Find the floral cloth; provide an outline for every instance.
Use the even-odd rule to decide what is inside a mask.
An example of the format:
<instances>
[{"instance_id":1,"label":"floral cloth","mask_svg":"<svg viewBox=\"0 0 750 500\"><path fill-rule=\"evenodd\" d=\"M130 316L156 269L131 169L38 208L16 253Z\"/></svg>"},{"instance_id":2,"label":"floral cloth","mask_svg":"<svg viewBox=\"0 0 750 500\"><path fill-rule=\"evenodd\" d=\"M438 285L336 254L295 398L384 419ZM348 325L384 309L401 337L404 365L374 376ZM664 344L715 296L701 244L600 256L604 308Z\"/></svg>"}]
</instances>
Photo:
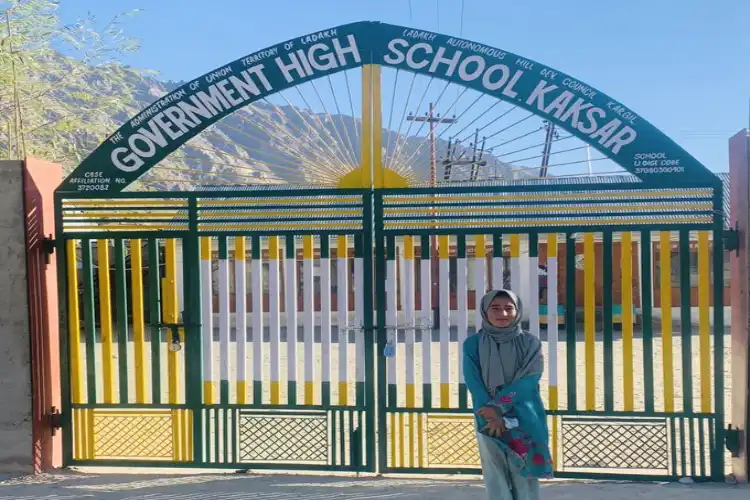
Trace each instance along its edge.
<instances>
[{"instance_id":1,"label":"floral cloth","mask_svg":"<svg viewBox=\"0 0 750 500\"><path fill-rule=\"evenodd\" d=\"M536 478L553 478L553 467L549 447L546 415L538 389L541 375L531 375L522 378L498 390L494 398L486 405L496 408L504 417L518 419L518 427L508 430L499 438L494 437L490 438L506 452L509 460L515 467L519 469L523 477ZM487 436L487 431L483 430L487 423L482 417L477 416L480 431Z\"/></svg>"}]
</instances>

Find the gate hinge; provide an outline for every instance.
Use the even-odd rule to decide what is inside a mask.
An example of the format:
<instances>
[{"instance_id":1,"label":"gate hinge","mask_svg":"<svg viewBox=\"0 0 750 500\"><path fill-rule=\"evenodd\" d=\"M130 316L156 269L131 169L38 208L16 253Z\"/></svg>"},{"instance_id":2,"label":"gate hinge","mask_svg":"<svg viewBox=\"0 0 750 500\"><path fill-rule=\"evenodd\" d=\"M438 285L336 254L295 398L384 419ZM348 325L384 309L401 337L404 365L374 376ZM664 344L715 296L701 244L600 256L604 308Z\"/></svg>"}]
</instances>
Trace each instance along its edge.
<instances>
[{"instance_id":1,"label":"gate hinge","mask_svg":"<svg viewBox=\"0 0 750 500\"><path fill-rule=\"evenodd\" d=\"M733 428L731 424L729 424L725 432L725 445L726 449L730 452L732 457L739 457L741 448L741 441L744 435L743 431L737 428Z\"/></svg>"},{"instance_id":2,"label":"gate hinge","mask_svg":"<svg viewBox=\"0 0 750 500\"><path fill-rule=\"evenodd\" d=\"M724 232L724 244L725 250L730 251L735 251L736 254L738 254L739 246L739 231L736 222L735 227L729 229Z\"/></svg>"},{"instance_id":3,"label":"gate hinge","mask_svg":"<svg viewBox=\"0 0 750 500\"><path fill-rule=\"evenodd\" d=\"M50 256L54 253L56 245L56 240L52 238L51 234L42 240L42 248L44 252L45 264L50 264Z\"/></svg>"},{"instance_id":4,"label":"gate hinge","mask_svg":"<svg viewBox=\"0 0 750 500\"><path fill-rule=\"evenodd\" d=\"M51 430L52 436L55 436L57 430L62 428L62 415L58 409L54 405L50 410L45 416L48 424Z\"/></svg>"}]
</instances>

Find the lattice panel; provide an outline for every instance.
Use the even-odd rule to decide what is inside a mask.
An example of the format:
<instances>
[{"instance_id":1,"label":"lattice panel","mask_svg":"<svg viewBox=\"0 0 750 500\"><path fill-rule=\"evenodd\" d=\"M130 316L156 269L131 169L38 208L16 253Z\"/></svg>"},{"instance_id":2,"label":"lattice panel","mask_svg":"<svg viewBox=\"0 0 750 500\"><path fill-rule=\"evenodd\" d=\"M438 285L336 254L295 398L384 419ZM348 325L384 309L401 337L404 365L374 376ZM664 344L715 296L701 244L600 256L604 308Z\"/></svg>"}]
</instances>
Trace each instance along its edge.
<instances>
[{"instance_id":1,"label":"lattice panel","mask_svg":"<svg viewBox=\"0 0 750 500\"><path fill-rule=\"evenodd\" d=\"M480 467L480 459L478 451L474 421L472 417L439 416L427 415L427 442L428 462L430 466L473 467Z\"/></svg>"},{"instance_id":2,"label":"lattice panel","mask_svg":"<svg viewBox=\"0 0 750 500\"><path fill-rule=\"evenodd\" d=\"M621 469L646 469L667 470L669 461L669 448L666 419L631 420L615 419L590 419L562 418L562 434L563 466L569 468L600 469L604 468Z\"/></svg>"},{"instance_id":3,"label":"lattice panel","mask_svg":"<svg viewBox=\"0 0 750 500\"><path fill-rule=\"evenodd\" d=\"M327 414L313 415L289 415L249 414L245 413L240 415L239 424L239 453L241 462L294 462L328 464L330 451L328 418Z\"/></svg>"},{"instance_id":4,"label":"lattice panel","mask_svg":"<svg viewBox=\"0 0 750 500\"><path fill-rule=\"evenodd\" d=\"M94 417L94 459L173 459L173 420L171 411L140 413L130 412L114 412L95 410Z\"/></svg>"}]
</instances>

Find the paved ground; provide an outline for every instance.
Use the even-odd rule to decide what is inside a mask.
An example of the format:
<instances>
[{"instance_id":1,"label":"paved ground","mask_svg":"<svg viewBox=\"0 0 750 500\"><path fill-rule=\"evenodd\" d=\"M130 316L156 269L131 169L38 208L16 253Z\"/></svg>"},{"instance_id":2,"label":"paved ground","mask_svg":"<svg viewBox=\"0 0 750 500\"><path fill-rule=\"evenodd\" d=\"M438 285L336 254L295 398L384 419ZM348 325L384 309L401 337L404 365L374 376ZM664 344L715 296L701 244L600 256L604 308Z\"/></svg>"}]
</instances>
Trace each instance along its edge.
<instances>
[{"instance_id":1,"label":"paved ground","mask_svg":"<svg viewBox=\"0 0 750 500\"><path fill-rule=\"evenodd\" d=\"M139 474L135 475L65 472L56 474L0 481L0 500L58 500L87 499L120 500L315 500L331 499L346 500L402 500L435 499L465 500L486 498L480 481L472 479L450 480L386 478L320 477L322 476L210 474L184 475ZM695 485L598 482L594 483L563 481L544 482L543 500L703 500L713 496L725 500L747 500L750 496L750 487L723 485Z\"/></svg>"}]
</instances>

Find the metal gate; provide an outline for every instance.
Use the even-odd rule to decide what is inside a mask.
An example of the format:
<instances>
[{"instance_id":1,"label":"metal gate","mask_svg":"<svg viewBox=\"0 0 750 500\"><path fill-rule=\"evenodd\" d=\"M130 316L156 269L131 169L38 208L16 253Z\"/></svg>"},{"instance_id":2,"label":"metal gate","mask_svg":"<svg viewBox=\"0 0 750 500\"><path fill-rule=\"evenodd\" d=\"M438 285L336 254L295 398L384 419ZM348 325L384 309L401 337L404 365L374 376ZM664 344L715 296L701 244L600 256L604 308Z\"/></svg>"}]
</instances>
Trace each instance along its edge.
<instances>
[{"instance_id":1,"label":"metal gate","mask_svg":"<svg viewBox=\"0 0 750 500\"><path fill-rule=\"evenodd\" d=\"M65 434L65 465L119 465L364 471L375 469L373 349L372 314L372 259L363 259L363 248L372 248L372 198L368 192L296 190L292 191L158 195L126 193L108 201L60 194L57 202L61 292L66 318ZM332 294L315 293L316 288L331 289Z\"/></svg>"},{"instance_id":2,"label":"metal gate","mask_svg":"<svg viewBox=\"0 0 750 500\"><path fill-rule=\"evenodd\" d=\"M724 257L722 249L723 203L721 186L656 189L614 179L615 183L518 185L386 190L375 192L376 269L376 289L378 344L378 381L380 461L385 472L480 472L470 397L463 383L461 344L481 320L475 306L485 291L507 284L523 298L527 330L542 338L546 367L541 390L548 411L553 459L558 477L680 478L722 480L724 473L723 299Z\"/></svg>"},{"instance_id":3,"label":"metal gate","mask_svg":"<svg viewBox=\"0 0 750 500\"><path fill-rule=\"evenodd\" d=\"M543 339L547 365L542 391L547 406L556 471L560 477L679 478L723 478L723 215L721 186L690 186L667 191L633 183L542 184L386 190L278 190L183 193L123 193L105 201L59 193L56 200L61 303L63 307L65 464L450 473L479 471L469 396L461 381L461 341L476 329L476 301L484 291L505 281L525 299L528 329Z\"/></svg>"}]
</instances>

